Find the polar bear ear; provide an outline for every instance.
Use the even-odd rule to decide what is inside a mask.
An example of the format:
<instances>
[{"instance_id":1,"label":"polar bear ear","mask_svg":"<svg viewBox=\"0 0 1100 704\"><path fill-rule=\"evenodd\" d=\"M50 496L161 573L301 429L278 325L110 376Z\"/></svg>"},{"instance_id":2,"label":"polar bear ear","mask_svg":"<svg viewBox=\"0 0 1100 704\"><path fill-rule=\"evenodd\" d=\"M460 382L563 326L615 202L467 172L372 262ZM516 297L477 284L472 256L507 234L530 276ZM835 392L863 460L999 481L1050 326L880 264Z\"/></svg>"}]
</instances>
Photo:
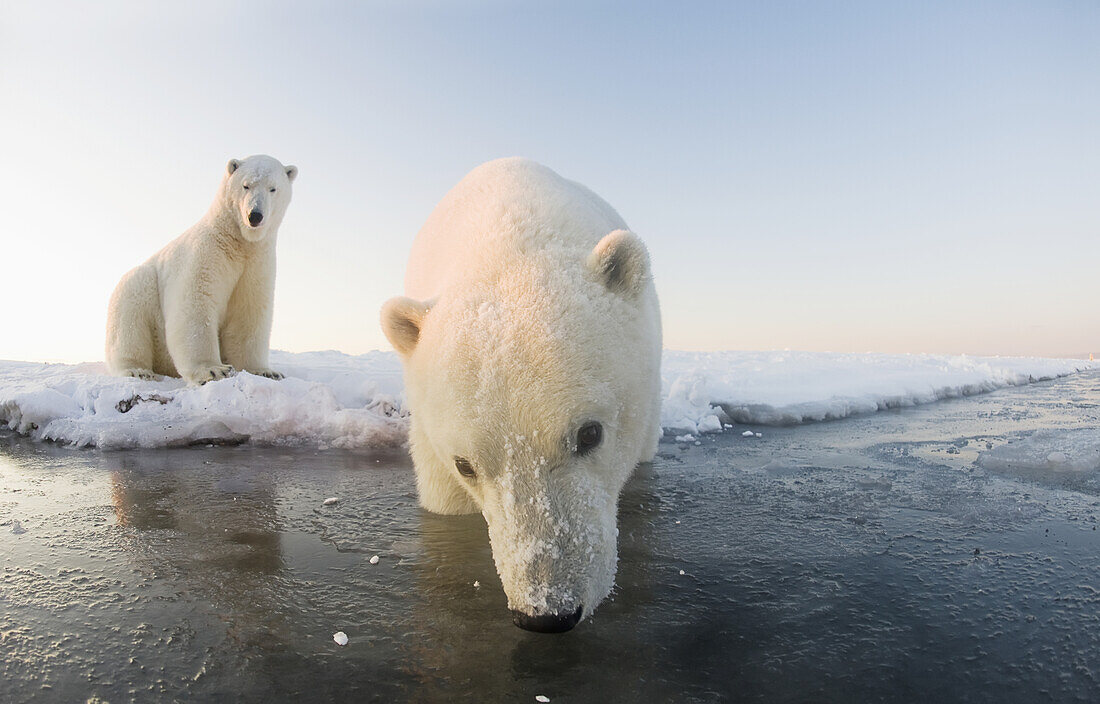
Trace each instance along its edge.
<instances>
[{"instance_id":1,"label":"polar bear ear","mask_svg":"<svg viewBox=\"0 0 1100 704\"><path fill-rule=\"evenodd\" d=\"M404 356L408 356L415 348L419 339L422 321L430 308L428 304L405 297L395 297L386 302L381 309L381 325L386 336L397 352Z\"/></svg>"},{"instance_id":2,"label":"polar bear ear","mask_svg":"<svg viewBox=\"0 0 1100 704\"><path fill-rule=\"evenodd\" d=\"M646 247L636 235L626 230L615 230L602 238L587 258L586 265L609 290L629 296L636 296L641 292L650 275L649 257Z\"/></svg>"},{"instance_id":3,"label":"polar bear ear","mask_svg":"<svg viewBox=\"0 0 1100 704\"><path fill-rule=\"evenodd\" d=\"M237 159L230 159L227 165L227 173L231 175L237 170L241 162Z\"/></svg>"},{"instance_id":4,"label":"polar bear ear","mask_svg":"<svg viewBox=\"0 0 1100 704\"><path fill-rule=\"evenodd\" d=\"M298 167L291 165L293 166L287 166L285 170L287 177L289 181L293 182L296 177L298 173Z\"/></svg>"}]
</instances>

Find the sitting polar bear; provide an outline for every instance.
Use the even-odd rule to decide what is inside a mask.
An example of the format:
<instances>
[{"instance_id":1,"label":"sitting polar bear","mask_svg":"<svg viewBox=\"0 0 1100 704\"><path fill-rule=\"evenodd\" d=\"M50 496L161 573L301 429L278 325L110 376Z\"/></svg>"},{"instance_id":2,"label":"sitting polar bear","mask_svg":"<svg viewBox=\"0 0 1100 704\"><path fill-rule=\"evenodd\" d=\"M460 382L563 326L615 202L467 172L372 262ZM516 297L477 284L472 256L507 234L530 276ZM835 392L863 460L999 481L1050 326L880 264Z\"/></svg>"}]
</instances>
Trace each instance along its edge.
<instances>
[{"instance_id":1,"label":"sitting polar bear","mask_svg":"<svg viewBox=\"0 0 1100 704\"><path fill-rule=\"evenodd\" d=\"M298 172L295 166L284 166L274 158L262 155L230 160L215 199L205 217L142 264L125 274L113 293L109 305L106 344L106 360L113 374L148 379L157 375L180 376L194 384L222 378L239 369L273 378L283 377L268 367L268 360L276 264L276 234L291 198L291 184Z\"/></svg>"},{"instance_id":2,"label":"sitting polar bear","mask_svg":"<svg viewBox=\"0 0 1100 704\"><path fill-rule=\"evenodd\" d=\"M489 162L473 170L441 201L414 241L405 281L406 296L389 300L380 313L385 334L404 360L407 399L411 413L410 442L421 506L442 514L481 512L487 523L494 557L516 625L533 631L558 632L570 629L609 594L616 573L617 497L637 463L653 459L659 438L661 326L646 248L608 204L585 188L532 161L512 158Z\"/></svg>"}]
</instances>

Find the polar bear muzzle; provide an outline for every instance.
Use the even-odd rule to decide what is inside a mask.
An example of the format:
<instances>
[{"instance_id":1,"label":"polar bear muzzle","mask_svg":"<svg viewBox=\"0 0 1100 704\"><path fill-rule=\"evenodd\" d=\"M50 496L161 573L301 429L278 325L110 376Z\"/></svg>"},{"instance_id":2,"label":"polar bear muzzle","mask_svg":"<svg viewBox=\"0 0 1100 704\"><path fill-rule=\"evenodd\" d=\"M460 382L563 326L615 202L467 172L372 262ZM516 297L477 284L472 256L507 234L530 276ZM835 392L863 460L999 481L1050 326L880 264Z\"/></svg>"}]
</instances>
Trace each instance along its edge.
<instances>
[{"instance_id":1,"label":"polar bear muzzle","mask_svg":"<svg viewBox=\"0 0 1100 704\"><path fill-rule=\"evenodd\" d=\"M248 222L251 227L258 227L262 223L263 219L263 213L259 210L252 210L248 215Z\"/></svg>"}]
</instances>

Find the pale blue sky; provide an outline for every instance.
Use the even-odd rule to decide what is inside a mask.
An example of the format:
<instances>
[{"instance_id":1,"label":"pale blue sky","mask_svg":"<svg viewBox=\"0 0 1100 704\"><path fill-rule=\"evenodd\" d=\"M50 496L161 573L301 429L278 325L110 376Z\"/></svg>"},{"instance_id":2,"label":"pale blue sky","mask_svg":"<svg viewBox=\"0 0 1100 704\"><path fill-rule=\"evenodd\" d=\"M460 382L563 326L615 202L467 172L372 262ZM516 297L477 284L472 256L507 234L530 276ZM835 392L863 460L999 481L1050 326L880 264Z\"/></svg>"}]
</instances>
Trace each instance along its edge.
<instances>
[{"instance_id":1,"label":"pale blue sky","mask_svg":"<svg viewBox=\"0 0 1100 704\"><path fill-rule=\"evenodd\" d=\"M600 3L596 2L62 3L0 1L0 236L7 315L0 331L0 359L101 360L107 299L118 279L205 213L227 159L265 152L301 169L281 235L273 347L297 351L331 348L354 353L388 347L377 325L379 305L400 290L411 239L440 197L468 170L490 158L517 154L533 158L605 196L650 246L669 348L758 349L1066 355L1100 352L1100 10L1095 2Z\"/></svg>"}]
</instances>

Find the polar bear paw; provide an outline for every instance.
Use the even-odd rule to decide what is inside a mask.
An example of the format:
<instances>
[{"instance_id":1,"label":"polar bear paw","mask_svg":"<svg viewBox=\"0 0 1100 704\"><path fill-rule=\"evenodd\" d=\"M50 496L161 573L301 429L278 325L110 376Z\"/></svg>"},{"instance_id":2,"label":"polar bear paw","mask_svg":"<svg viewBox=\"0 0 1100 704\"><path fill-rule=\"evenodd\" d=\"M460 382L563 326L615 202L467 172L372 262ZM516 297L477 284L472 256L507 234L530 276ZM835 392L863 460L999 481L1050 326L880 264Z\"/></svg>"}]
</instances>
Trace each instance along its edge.
<instances>
[{"instance_id":1,"label":"polar bear paw","mask_svg":"<svg viewBox=\"0 0 1100 704\"><path fill-rule=\"evenodd\" d=\"M271 369L264 368L262 369L258 369L252 372L253 374L275 380L280 380L285 378L285 375Z\"/></svg>"},{"instance_id":2,"label":"polar bear paw","mask_svg":"<svg viewBox=\"0 0 1100 704\"><path fill-rule=\"evenodd\" d=\"M225 364L216 364L214 365L204 365L196 368L190 372L187 376L188 381L200 385L210 381L226 378L234 374L236 370L231 365Z\"/></svg>"},{"instance_id":3,"label":"polar bear paw","mask_svg":"<svg viewBox=\"0 0 1100 704\"><path fill-rule=\"evenodd\" d=\"M160 378L159 376L149 369L139 368L128 368L121 371L119 376L131 377L143 380L156 380Z\"/></svg>"}]
</instances>

